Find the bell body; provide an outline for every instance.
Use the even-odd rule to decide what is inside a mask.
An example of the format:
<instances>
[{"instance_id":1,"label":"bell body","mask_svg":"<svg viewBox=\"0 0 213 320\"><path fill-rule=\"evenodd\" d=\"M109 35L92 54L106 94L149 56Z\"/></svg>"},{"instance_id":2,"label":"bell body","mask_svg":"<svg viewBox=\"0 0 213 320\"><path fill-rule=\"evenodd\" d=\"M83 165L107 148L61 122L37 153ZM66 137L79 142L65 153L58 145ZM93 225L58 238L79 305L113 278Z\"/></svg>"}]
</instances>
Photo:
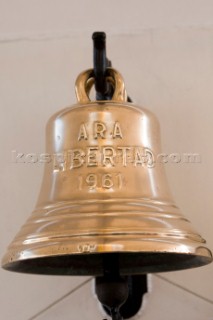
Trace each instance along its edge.
<instances>
[{"instance_id":1,"label":"bell body","mask_svg":"<svg viewBox=\"0 0 213 320\"><path fill-rule=\"evenodd\" d=\"M79 103L63 110L52 116L47 125L46 136L46 161L43 181L37 206L10 246L3 260L3 267L10 270L36 273L98 275L103 274L104 261L116 257L122 274L137 274L147 272L156 272L181 269L199 266L212 261L211 253L205 246L205 241L192 227L189 221L183 217L174 203L168 188L161 157L159 124L154 115L147 110L125 101L125 91L119 74L114 71L115 92L113 100L90 102L87 96L86 80L89 76L89 72L82 74L77 81L77 95Z\"/></svg>"}]
</instances>

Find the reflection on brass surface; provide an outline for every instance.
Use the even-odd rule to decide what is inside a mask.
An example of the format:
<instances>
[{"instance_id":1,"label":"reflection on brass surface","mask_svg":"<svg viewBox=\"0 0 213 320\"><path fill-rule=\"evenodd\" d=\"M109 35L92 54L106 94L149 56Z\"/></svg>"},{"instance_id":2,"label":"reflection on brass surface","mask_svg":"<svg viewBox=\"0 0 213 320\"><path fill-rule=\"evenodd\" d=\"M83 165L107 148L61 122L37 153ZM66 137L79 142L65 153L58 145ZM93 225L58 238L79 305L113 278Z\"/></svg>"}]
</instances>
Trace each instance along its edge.
<instances>
[{"instance_id":1,"label":"reflection on brass surface","mask_svg":"<svg viewBox=\"0 0 213 320\"><path fill-rule=\"evenodd\" d=\"M77 104L60 111L51 117L47 125L46 136L46 152L51 155L52 161L45 164L43 181L37 205L30 217L10 245L2 263L3 268L14 271L34 273L61 274L101 274L103 267L103 257L111 259L116 254L119 258L121 273L129 274L175 270L199 266L212 262L212 255L205 245L205 241L192 227L189 221L183 217L173 200L169 191L162 163L156 161L157 155L161 153L159 125L154 115L149 111L126 101L126 92L121 75L113 69L109 69L109 80L114 84L114 95L111 101L90 101L88 94L93 82L91 70L84 72L77 77L76 88Z\"/></svg>"}]
</instances>

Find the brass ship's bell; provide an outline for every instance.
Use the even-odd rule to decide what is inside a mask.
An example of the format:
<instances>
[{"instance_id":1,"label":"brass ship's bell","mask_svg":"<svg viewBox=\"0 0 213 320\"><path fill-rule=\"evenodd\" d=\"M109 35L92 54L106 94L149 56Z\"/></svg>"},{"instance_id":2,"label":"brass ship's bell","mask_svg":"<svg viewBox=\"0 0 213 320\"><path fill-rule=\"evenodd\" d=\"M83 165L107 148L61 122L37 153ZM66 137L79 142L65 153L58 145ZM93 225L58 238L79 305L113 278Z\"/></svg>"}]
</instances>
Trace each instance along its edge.
<instances>
[{"instance_id":1,"label":"brass ship's bell","mask_svg":"<svg viewBox=\"0 0 213 320\"><path fill-rule=\"evenodd\" d=\"M205 241L192 227L189 221L181 215L170 194L164 172L163 163L156 160L161 152L158 121L151 112L128 102L122 77L116 70L108 68L108 79L114 87L113 100L101 101L90 101L89 93L94 81L91 69L79 75L76 82L76 92L78 103L59 112L51 117L47 125L45 172L38 202L35 210L10 245L2 263L3 268L13 271L43 274L93 275L103 275L103 262L116 256L121 274L138 274L182 269L196 267L210 263L213 255L205 245Z\"/></svg>"}]
</instances>

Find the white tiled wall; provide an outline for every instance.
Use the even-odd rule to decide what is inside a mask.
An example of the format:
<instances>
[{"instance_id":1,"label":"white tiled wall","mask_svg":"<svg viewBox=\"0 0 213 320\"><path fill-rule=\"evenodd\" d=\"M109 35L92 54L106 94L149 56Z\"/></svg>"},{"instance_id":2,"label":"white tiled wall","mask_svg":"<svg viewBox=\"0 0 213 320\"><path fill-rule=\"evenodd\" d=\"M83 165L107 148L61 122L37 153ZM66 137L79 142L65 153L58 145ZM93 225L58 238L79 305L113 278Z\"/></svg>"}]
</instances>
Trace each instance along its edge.
<instances>
[{"instance_id":1,"label":"white tiled wall","mask_svg":"<svg viewBox=\"0 0 213 320\"><path fill-rule=\"evenodd\" d=\"M151 289L149 293L145 296L144 305L138 315L134 317L136 319L151 320L155 319L162 320L168 319L177 320L183 319L204 320L212 319L213 308L211 304L175 286L169 284L156 277L150 277L149 281ZM50 320L68 320L66 319L75 320L76 316L80 319L90 320L95 319L101 319L105 316L97 302L91 294L93 283L89 282L71 295L67 297L57 304L45 311L35 319L40 320L52 319Z\"/></svg>"},{"instance_id":2,"label":"white tiled wall","mask_svg":"<svg viewBox=\"0 0 213 320\"><path fill-rule=\"evenodd\" d=\"M202 159L201 163L189 164L167 164L166 168L170 185L177 203L185 215L208 241L209 248L213 249L213 165L213 88L213 0L131 0L103 1L93 0L87 1L51 0L0 0L0 97L1 115L0 119L1 159L1 221L0 226L1 242L0 255L4 253L6 247L33 209L40 186L43 168L41 164L16 164L12 162L12 151L28 153L32 152L39 153L44 151L44 128L47 120L55 111L75 102L74 89L74 81L79 72L92 66L92 44L91 35L93 31L107 31L107 46L108 55L114 65L124 76L128 92L135 102L147 107L157 115L161 124L161 132L164 152L192 152L201 154ZM6 320L103 319L92 293L91 282L86 278L34 276L11 273L1 270L0 275L1 288L0 293L0 318ZM213 266L209 265L198 269L151 276L149 280L151 290L147 296L143 309L137 318L148 320L213 320Z\"/></svg>"}]
</instances>

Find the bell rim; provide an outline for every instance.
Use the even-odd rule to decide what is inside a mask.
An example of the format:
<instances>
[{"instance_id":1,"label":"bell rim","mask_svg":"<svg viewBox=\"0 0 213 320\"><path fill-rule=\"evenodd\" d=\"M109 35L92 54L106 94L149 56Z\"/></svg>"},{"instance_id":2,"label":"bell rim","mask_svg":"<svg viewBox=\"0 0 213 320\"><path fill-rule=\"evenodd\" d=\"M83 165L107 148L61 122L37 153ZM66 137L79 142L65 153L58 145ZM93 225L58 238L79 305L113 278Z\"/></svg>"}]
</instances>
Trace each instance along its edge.
<instances>
[{"instance_id":1,"label":"bell rim","mask_svg":"<svg viewBox=\"0 0 213 320\"><path fill-rule=\"evenodd\" d=\"M132 274L172 271L186 269L201 266L210 263L213 259L211 251L204 245L200 242L184 239L180 243L180 239L161 239L161 241L156 239L148 240L138 238L130 241L129 236L125 235L126 245L122 237L116 236L113 240L110 236L107 243L107 237L103 238L97 239L95 245L90 245L92 239L82 239L80 247L78 244L78 251L74 250L76 246L74 239L62 244L61 242L45 244L32 248L21 249L9 248L2 260L2 267L7 270L27 273L48 274L62 274L66 273L76 275L80 274L87 275L99 275L101 271L101 257L118 255L121 260L121 272L125 272L125 264L128 273L130 269ZM77 270L69 271L73 266ZM98 266L97 271L94 271L94 266ZM144 268L144 260L147 261ZM69 268L65 266L69 263Z\"/></svg>"},{"instance_id":2,"label":"bell rim","mask_svg":"<svg viewBox=\"0 0 213 320\"><path fill-rule=\"evenodd\" d=\"M52 275L94 276L101 276L104 274L103 259L109 259L119 261L120 271L120 275L133 275L151 273L157 273L182 270L199 267L210 264L213 260L212 255L209 249L205 248L206 255L198 255L190 253L164 252L109 252L77 254L42 256L25 259L15 260L12 262L2 262L2 268L6 270L20 273ZM131 263L133 259L135 263Z\"/></svg>"}]
</instances>

